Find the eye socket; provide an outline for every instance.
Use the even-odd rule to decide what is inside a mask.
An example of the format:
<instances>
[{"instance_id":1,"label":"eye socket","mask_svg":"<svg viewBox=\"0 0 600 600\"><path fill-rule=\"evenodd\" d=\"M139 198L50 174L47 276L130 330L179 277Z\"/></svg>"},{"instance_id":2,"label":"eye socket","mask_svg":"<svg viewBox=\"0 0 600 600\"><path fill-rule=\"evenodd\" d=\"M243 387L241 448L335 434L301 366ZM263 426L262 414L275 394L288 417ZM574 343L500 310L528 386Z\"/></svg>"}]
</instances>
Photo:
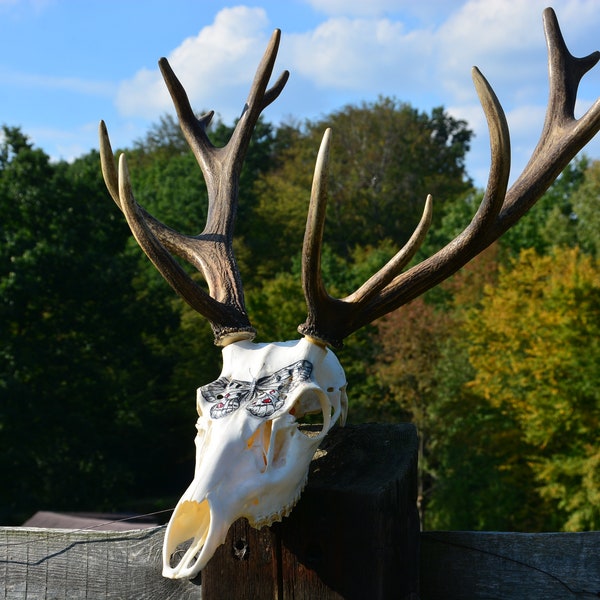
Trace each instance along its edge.
<instances>
[{"instance_id":1,"label":"eye socket","mask_svg":"<svg viewBox=\"0 0 600 600\"><path fill-rule=\"evenodd\" d=\"M289 414L293 416L298 426L298 431L305 436L311 438L319 435L323 432L325 418L323 412L323 408L319 402L316 406L311 403L307 403L306 398L300 399L290 409Z\"/></svg>"},{"instance_id":2,"label":"eye socket","mask_svg":"<svg viewBox=\"0 0 600 600\"><path fill-rule=\"evenodd\" d=\"M328 396L325 390L316 386L309 386L296 401L289 412L295 419L298 425L298 432L309 438L320 438L324 437L339 416L338 410L335 405Z\"/></svg>"},{"instance_id":3,"label":"eye socket","mask_svg":"<svg viewBox=\"0 0 600 600\"><path fill-rule=\"evenodd\" d=\"M297 398L288 413L293 416L299 424L315 425L323 423L323 408L321 398L323 392L316 389L305 389Z\"/></svg>"}]
</instances>

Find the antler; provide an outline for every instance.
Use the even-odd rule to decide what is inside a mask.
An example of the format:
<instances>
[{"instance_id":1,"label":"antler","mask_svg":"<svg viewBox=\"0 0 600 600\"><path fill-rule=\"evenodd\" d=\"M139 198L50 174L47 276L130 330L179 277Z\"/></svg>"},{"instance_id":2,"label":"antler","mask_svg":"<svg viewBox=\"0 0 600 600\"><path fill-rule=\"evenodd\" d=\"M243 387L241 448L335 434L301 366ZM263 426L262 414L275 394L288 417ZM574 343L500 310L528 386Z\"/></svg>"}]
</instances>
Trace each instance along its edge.
<instances>
[{"instance_id":1,"label":"antler","mask_svg":"<svg viewBox=\"0 0 600 600\"><path fill-rule=\"evenodd\" d=\"M523 172L507 193L510 168L510 144L508 128L502 108L491 87L477 68L473 68L474 83L487 120L490 133L491 157L490 176L482 202L475 216L462 233L431 257L401 273L421 244L431 220L431 197L427 199L423 216L415 232L405 247L382 269L354 293L342 299L333 298L327 294L321 276L320 259L326 200L326 184L330 137L329 130L325 133L316 165L304 243L302 279L308 310L307 321L298 327L299 332L325 344L340 347L344 338L361 327L414 299L450 276L496 240L519 220L543 194L570 161L594 136L600 128L600 99L578 120L573 117L578 86L582 78L600 59L600 51L583 58L575 58L568 51L553 10L549 8L542 13L549 56L550 96L544 125L540 140Z\"/></svg>"},{"instance_id":2,"label":"antler","mask_svg":"<svg viewBox=\"0 0 600 600\"><path fill-rule=\"evenodd\" d=\"M214 110L196 119L185 91L165 58L160 59L159 66L177 112L182 130L203 173L208 192L208 209L206 225L202 233L196 236L187 236L177 232L158 221L134 200L125 155L120 155L118 174L104 121L100 123L100 151L104 180L113 199L124 214L136 240L155 266L171 286L189 305L208 319L212 326L217 346L241 339L252 339L255 335L245 308L241 278L232 247L234 222L237 210L240 173L253 130L262 111L279 96L290 74L285 70L273 86L266 89L274 66L280 39L280 30L275 30L257 71L241 116L227 145L222 148L214 147L206 134ZM172 253L189 262L202 273L208 285L209 293L196 283L174 259Z\"/></svg>"}]
</instances>

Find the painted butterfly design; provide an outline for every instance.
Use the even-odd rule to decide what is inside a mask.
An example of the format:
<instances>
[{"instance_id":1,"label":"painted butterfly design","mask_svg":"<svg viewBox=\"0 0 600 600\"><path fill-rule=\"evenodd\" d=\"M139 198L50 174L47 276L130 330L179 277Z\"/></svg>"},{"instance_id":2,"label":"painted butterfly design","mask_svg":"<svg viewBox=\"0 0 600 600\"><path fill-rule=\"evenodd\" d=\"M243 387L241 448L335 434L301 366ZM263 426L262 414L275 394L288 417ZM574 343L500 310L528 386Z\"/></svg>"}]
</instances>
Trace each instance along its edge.
<instances>
[{"instance_id":1,"label":"painted butterfly design","mask_svg":"<svg viewBox=\"0 0 600 600\"><path fill-rule=\"evenodd\" d=\"M201 393L204 399L213 405L210 410L210 414L213 419L224 417L236 411L240 406L245 405L246 410L252 415L259 418L266 418L271 416L282 407L288 394L300 383L309 379L312 371L312 363L306 360L302 360L283 368L270 375L248 381L243 381L222 377L200 388Z\"/></svg>"}]
</instances>

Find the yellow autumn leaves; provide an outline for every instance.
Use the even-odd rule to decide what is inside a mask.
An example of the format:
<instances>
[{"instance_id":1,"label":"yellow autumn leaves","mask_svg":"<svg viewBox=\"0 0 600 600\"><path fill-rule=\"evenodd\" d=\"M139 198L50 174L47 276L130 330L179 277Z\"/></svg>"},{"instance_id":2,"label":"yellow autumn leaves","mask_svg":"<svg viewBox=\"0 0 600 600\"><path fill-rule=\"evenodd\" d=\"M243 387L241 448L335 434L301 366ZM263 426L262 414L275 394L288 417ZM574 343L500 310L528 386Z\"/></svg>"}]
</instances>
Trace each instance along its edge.
<instances>
[{"instance_id":1,"label":"yellow autumn leaves","mask_svg":"<svg viewBox=\"0 0 600 600\"><path fill-rule=\"evenodd\" d=\"M469 384L470 389L516 422L528 450L527 460L534 475L540 494L568 514L564 529L597 528L600 524L600 274L596 260L575 248L555 248L549 255L539 256L531 249L525 250L508 268L501 268L496 286L487 286L480 308L470 312L464 326L470 342L469 359L477 374Z\"/></svg>"}]
</instances>

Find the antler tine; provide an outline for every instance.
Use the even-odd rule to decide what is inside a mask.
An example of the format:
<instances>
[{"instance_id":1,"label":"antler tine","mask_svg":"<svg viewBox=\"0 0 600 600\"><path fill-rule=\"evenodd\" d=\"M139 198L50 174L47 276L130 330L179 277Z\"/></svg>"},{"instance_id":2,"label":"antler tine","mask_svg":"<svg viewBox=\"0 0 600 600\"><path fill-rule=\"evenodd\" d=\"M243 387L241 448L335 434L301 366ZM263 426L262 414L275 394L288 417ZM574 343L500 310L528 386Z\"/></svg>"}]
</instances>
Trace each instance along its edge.
<instances>
[{"instance_id":1,"label":"antler tine","mask_svg":"<svg viewBox=\"0 0 600 600\"><path fill-rule=\"evenodd\" d=\"M198 250L192 246L199 239L182 235L163 224L151 215L134 200L126 159L123 153L119 159L119 168L117 172L105 124L100 122L100 155L104 180L113 199L123 213L137 242L156 268L177 293L195 310L207 318L211 323L215 336L215 343L222 344L232 336L249 338L254 337L254 330L251 326L244 311L240 311L238 307L216 300L194 281L172 257L171 252L186 259L200 269Z\"/></svg>"},{"instance_id":2,"label":"antler tine","mask_svg":"<svg viewBox=\"0 0 600 600\"><path fill-rule=\"evenodd\" d=\"M310 270L321 266L311 253L320 250L321 242L306 241L308 236L321 236L324 217L324 187L320 182L311 199L310 215L320 214L320 226L307 225L303 258L306 275L303 280L308 308L308 319L298 328L300 332L325 344L339 347L346 336L375 319L409 302L449 277L497 239L525 214L577 153L600 129L600 99L577 121L573 115L580 78L600 60L600 53L596 52L584 58L575 58L569 53L562 37L554 11L547 8L544 12L544 28L549 51L550 97L546 118L540 141L522 175L507 193L510 165L510 141L508 128L502 108L491 87L477 68L473 69L474 83L487 119L490 136L491 158L490 176L482 202L476 214L464 231L437 253L403 273L399 272L407 262L400 258L404 249L355 293L343 299L333 299L326 293L319 274L310 276ZM428 225L430 207L426 207L421 221L413 237L417 248ZM324 169L320 165L315 172L315 179L322 178ZM410 256L412 241L408 241L406 253Z\"/></svg>"},{"instance_id":3,"label":"antler tine","mask_svg":"<svg viewBox=\"0 0 600 600\"><path fill-rule=\"evenodd\" d=\"M284 70L273 86L267 90L268 81L271 77L278 50L281 34L280 30L274 30L267 48L258 67L246 102L240 118L228 143L222 150L214 148L207 135L206 130L214 114L212 111L198 119L193 112L185 90L173 72L166 58L159 59L159 66L177 112L182 130L202 170L209 188L209 196L211 191L209 183L215 174L214 169L215 161L230 163L236 180L239 176L245 155L253 130L262 111L278 97L288 80L289 72ZM235 206L231 206L231 212L235 214Z\"/></svg>"},{"instance_id":4,"label":"antler tine","mask_svg":"<svg viewBox=\"0 0 600 600\"><path fill-rule=\"evenodd\" d=\"M100 154L102 172L105 183L111 196L121 211L125 214L125 210L120 195L120 177L115 166L115 158L111 146L110 141L105 123L101 121L99 126ZM181 244L185 243L186 237L178 233L160 222L133 200L132 195L132 202L135 203L135 210L130 212L130 219L143 219L148 230L157 237L160 242L172 252L177 253L177 244L173 243L173 239L179 237ZM128 171L126 168L124 172L128 175Z\"/></svg>"},{"instance_id":5,"label":"antler tine","mask_svg":"<svg viewBox=\"0 0 600 600\"><path fill-rule=\"evenodd\" d=\"M119 194L122 210L137 242L157 269L178 294L188 302L192 308L204 315L209 321L220 324L224 323L224 312L228 307L215 300L193 281L154 234L150 222L143 213L144 211L134 199L125 155L121 154L119 161ZM233 323L230 327L238 328L240 324L236 310L230 309L230 318ZM164 236L168 228L161 231ZM175 235L180 235L173 231Z\"/></svg>"},{"instance_id":6,"label":"antler tine","mask_svg":"<svg viewBox=\"0 0 600 600\"><path fill-rule=\"evenodd\" d=\"M549 90L549 100L542 132L538 143L527 166L508 192L504 208L499 218L498 227L500 234L506 231L534 204L577 153L594 137L600 128L600 97L580 119L575 119L574 115L578 86L584 75L600 61L600 52L596 51L583 58L577 58L571 55L564 41L555 12L552 8L546 8L543 13L543 22L548 51Z\"/></svg>"},{"instance_id":7,"label":"antler tine","mask_svg":"<svg viewBox=\"0 0 600 600\"><path fill-rule=\"evenodd\" d=\"M314 174L302 252L302 283L309 314L309 318L305 324L298 327L298 331L308 337L336 346L337 337L329 335L324 335L314 324L318 319L317 315L313 315L317 307L327 308L339 302L328 295L324 286L321 273L321 254L327 199L327 182L331 133L331 129L327 128L325 132L317 157ZM327 324L328 318L322 319Z\"/></svg>"},{"instance_id":8,"label":"antler tine","mask_svg":"<svg viewBox=\"0 0 600 600\"><path fill-rule=\"evenodd\" d=\"M253 128L261 112L278 97L287 82L289 75L289 71L283 71L273 86L267 90L268 83L272 73L281 37L281 31L277 28L273 33L254 78L244 109L236 127L230 143L237 147L247 146Z\"/></svg>"},{"instance_id":9,"label":"antler tine","mask_svg":"<svg viewBox=\"0 0 600 600\"><path fill-rule=\"evenodd\" d=\"M342 300L333 299L326 291L321 274L321 252L327 200L327 182L331 133L329 127L324 134L316 162L308 216L303 246L302 277L303 286L309 312L309 320L298 328L299 332L322 343L328 343L336 347L341 346L343 337L329 328L327 334L323 328L327 324L335 324L334 313L350 305L354 306L354 312L358 312L377 294L387 286L413 257L421 245L431 224L432 212L432 195L427 197L421 221L406 244L390 261L355 292ZM325 314L319 314L321 308Z\"/></svg>"},{"instance_id":10,"label":"antler tine","mask_svg":"<svg viewBox=\"0 0 600 600\"><path fill-rule=\"evenodd\" d=\"M100 150L103 175L110 194L124 214L138 243L166 280L186 302L210 321L217 345L225 345L233 341L254 338L255 331L250 324L245 307L241 279L233 250L233 229L237 208L240 172L253 130L262 110L278 96L287 81L287 73L282 74L270 91L266 89L275 61L280 35L277 30L273 35L259 67L244 110L227 145L223 148L214 147L205 133L214 113L210 112L196 119L185 91L164 57L158 63L178 114L182 130L202 170L207 187L209 203L207 221L202 233L196 236L183 235L161 223L140 206L134 200L125 159L121 156L118 174L114 164L114 158L104 123L100 124ZM208 285L209 293L197 284L173 258L172 253L191 263L202 273Z\"/></svg>"},{"instance_id":11,"label":"antler tine","mask_svg":"<svg viewBox=\"0 0 600 600\"><path fill-rule=\"evenodd\" d=\"M119 194L119 188L117 171L115 167L115 161L106 126L105 121L100 121L99 128L99 144L100 150L101 168L105 184L112 198L119 208L122 210Z\"/></svg>"},{"instance_id":12,"label":"antler tine","mask_svg":"<svg viewBox=\"0 0 600 600\"><path fill-rule=\"evenodd\" d=\"M432 221L433 207L433 200L431 195L427 195L422 216L420 221L412 235L407 242L387 264L368 280L355 292L348 297L348 301L363 305L386 288L412 259L423 243Z\"/></svg>"}]
</instances>

